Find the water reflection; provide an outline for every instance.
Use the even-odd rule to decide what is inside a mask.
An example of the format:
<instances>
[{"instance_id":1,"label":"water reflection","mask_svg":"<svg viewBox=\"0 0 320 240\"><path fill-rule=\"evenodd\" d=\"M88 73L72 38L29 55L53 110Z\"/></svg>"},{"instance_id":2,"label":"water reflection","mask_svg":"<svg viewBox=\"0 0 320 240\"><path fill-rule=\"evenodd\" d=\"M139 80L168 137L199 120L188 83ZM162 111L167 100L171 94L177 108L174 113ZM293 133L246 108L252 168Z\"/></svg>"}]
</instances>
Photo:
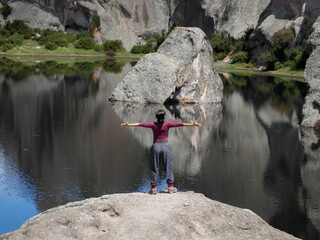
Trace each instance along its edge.
<instances>
[{"instance_id":1,"label":"water reflection","mask_svg":"<svg viewBox=\"0 0 320 240\"><path fill-rule=\"evenodd\" d=\"M176 174L191 176L195 176L201 173L201 169L205 158L200 152L207 153L212 133L216 131L222 116L222 107L220 103L218 104L194 105L174 105L166 106L167 110L166 121L172 121L187 122L191 123L196 121L200 123L205 127L201 128L180 128L170 129L169 140L173 147L172 151L174 159L174 170ZM112 103L114 110L120 118L122 122L150 122L155 121L155 114L157 110L164 107L163 105L153 104L148 105L127 103L117 102L119 103ZM142 128L129 128L129 130L139 143L146 148L150 148L153 142L153 136L152 131Z\"/></svg>"},{"instance_id":2,"label":"water reflection","mask_svg":"<svg viewBox=\"0 0 320 240\"><path fill-rule=\"evenodd\" d=\"M25 63L24 64L9 59L10 68L0 67L0 212L5 199L25 200L40 212L52 207L72 201L114 192L149 191L149 155L152 142L152 133L148 129L136 128L123 129L118 126L125 121L131 122L154 121L156 110L165 106L121 103L111 103L107 100L118 83L130 70L134 64L101 60L66 63L58 61ZM167 120L191 122L198 121L204 125L200 128L183 128L171 129L169 140L173 151L176 184L179 190L192 190L203 193L210 198L237 206L251 209L274 226L305 239L319 239L320 221L319 196L320 168L319 159L320 139L311 132L299 127L306 88L303 83L282 80L264 76L240 76L224 73L224 97L222 105L180 105L166 106ZM0 232L10 231L4 224L0 224ZM23 214L10 208L13 216ZM164 179L159 187L166 185Z\"/></svg>"}]
</instances>

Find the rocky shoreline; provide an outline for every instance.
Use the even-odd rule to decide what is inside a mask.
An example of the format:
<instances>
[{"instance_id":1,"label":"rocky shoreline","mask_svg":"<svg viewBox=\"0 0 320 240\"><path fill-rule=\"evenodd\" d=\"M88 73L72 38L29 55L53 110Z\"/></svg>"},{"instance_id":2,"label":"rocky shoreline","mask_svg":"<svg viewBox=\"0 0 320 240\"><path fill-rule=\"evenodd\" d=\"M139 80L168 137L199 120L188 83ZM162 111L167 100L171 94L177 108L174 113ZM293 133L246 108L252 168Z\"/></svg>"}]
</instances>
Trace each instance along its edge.
<instances>
[{"instance_id":1,"label":"rocky shoreline","mask_svg":"<svg viewBox=\"0 0 320 240\"><path fill-rule=\"evenodd\" d=\"M0 240L23 239L141 239L282 239L296 239L296 238L269 225L258 216L249 210L238 208L212 200L199 193L189 192L180 192L175 194L161 193L154 195L143 193L113 194L71 203L48 210L28 220L19 230L0 236Z\"/></svg>"}]
</instances>

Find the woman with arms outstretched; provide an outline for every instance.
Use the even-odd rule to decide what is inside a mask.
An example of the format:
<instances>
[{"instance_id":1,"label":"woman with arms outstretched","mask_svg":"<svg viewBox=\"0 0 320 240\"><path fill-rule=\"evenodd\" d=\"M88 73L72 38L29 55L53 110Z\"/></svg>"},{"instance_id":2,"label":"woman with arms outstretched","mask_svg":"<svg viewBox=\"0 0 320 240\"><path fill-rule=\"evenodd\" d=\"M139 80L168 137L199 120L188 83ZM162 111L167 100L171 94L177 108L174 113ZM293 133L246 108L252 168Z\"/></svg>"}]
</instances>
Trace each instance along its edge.
<instances>
[{"instance_id":1,"label":"woman with arms outstretched","mask_svg":"<svg viewBox=\"0 0 320 240\"><path fill-rule=\"evenodd\" d=\"M120 125L123 127L140 127L151 128L153 132L154 138L153 144L151 150L151 156L150 160L151 170L151 187L150 194L156 194L156 189L158 181L160 157L162 156L166 170L166 178L168 186L168 192L173 193L178 190L173 186L174 179L173 170L173 164L172 157L171 148L168 142L168 132L171 127L179 127L183 126L192 127L194 126L199 127L202 125L196 122L192 124L187 123L177 122L164 121L166 113L163 109L159 109L156 113L157 122L139 123L132 123L134 124L124 123Z\"/></svg>"}]
</instances>

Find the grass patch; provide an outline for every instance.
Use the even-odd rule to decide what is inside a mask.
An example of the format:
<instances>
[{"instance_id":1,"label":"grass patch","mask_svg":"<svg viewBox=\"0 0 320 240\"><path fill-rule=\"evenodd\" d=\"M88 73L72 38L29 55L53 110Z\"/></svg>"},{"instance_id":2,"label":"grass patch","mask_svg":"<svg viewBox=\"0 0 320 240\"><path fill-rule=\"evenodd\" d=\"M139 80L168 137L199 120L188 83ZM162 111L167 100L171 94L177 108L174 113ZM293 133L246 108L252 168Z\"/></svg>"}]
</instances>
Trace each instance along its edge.
<instances>
[{"instance_id":1,"label":"grass patch","mask_svg":"<svg viewBox=\"0 0 320 240\"><path fill-rule=\"evenodd\" d=\"M36 41L32 40L24 40L22 46L18 46L11 49L4 53L6 55L40 55L38 56L45 55L61 55L65 56L76 55L83 55L107 57L105 53L103 52L97 52L92 49L88 50L75 48L74 44L70 44L66 47L58 47L58 48L54 50L50 50L46 49L43 45L39 45ZM142 54L133 54L129 52L123 51L119 53L118 52L117 57L139 58L144 55Z\"/></svg>"},{"instance_id":2,"label":"grass patch","mask_svg":"<svg viewBox=\"0 0 320 240\"><path fill-rule=\"evenodd\" d=\"M282 68L278 70L274 71L268 71L264 72L258 71L253 69L254 66L252 64L244 63L238 63L232 64L220 62L217 62L215 66L217 70L218 73L224 73L222 72L232 73L239 74L237 75L253 76L257 75L270 76L280 77L284 79L289 80L304 81L303 76L304 78L304 71L300 70L299 71L295 70L290 70L290 68L288 67Z\"/></svg>"}]
</instances>

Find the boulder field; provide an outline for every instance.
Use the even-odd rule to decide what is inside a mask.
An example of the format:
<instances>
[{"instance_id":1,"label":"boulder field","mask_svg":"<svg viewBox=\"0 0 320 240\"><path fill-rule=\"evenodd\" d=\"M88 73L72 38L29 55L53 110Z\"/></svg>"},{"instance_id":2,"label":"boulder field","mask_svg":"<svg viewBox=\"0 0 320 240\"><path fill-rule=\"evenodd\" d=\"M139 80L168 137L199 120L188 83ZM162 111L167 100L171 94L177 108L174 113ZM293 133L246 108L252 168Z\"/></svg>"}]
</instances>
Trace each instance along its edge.
<instances>
[{"instance_id":1,"label":"boulder field","mask_svg":"<svg viewBox=\"0 0 320 240\"><path fill-rule=\"evenodd\" d=\"M147 54L137 63L129 74L120 82L111 95L110 100L115 101L146 103L206 103L221 102L223 93L223 85L221 79L214 69L213 52L212 48L204 32L198 28L186 28L176 27L161 46L156 53Z\"/></svg>"},{"instance_id":2,"label":"boulder field","mask_svg":"<svg viewBox=\"0 0 320 240\"><path fill-rule=\"evenodd\" d=\"M65 239L149 239L255 239L297 239L294 237L272 227L251 211L230 206L207 198L202 194L191 192L180 192L175 194L161 193L154 195L143 193L136 193L105 195L99 198L93 198L82 201L70 203L46 211L28 220L19 230L0 236L0 240L23 239L44 239L48 240Z\"/></svg>"}]
</instances>

